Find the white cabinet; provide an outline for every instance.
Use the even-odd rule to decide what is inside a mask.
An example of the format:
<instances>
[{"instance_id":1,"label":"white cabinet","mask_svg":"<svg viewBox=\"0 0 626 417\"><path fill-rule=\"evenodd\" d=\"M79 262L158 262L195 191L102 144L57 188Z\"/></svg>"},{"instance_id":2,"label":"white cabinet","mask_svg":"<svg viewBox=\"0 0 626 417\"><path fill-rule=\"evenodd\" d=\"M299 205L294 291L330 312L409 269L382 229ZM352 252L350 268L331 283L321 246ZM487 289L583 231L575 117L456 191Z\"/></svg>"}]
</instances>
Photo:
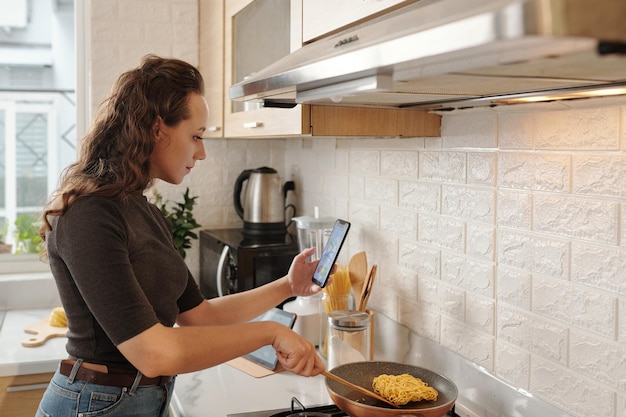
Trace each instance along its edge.
<instances>
[{"instance_id":1,"label":"white cabinet","mask_svg":"<svg viewBox=\"0 0 626 417\"><path fill-rule=\"evenodd\" d=\"M362 20L390 10L396 7L410 3L413 1L399 0L302 0L302 7L303 11L302 16L302 34L303 42L306 43L316 38L358 22Z\"/></svg>"},{"instance_id":2,"label":"white cabinet","mask_svg":"<svg viewBox=\"0 0 626 417\"><path fill-rule=\"evenodd\" d=\"M202 0L199 4L199 42L200 46L199 61L199 69L203 76L205 84L205 96L209 109L209 117L206 131L204 137L214 138L223 136L224 130L223 108L224 82L223 70L224 64L224 50L223 46L224 36L224 1Z\"/></svg>"},{"instance_id":3,"label":"white cabinet","mask_svg":"<svg viewBox=\"0 0 626 417\"><path fill-rule=\"evenodd\" d=\"M246 77L278 60L301 46L302 42L301 33L300 0L227 0L225 4L224 33L224 107L225 137L259 137L308 134L310 130L309 122L303 116L309 107L299 105L291 109L277 108L265 108L255 104L230 101L228 88Z\"/></svg>"}]
</instances>

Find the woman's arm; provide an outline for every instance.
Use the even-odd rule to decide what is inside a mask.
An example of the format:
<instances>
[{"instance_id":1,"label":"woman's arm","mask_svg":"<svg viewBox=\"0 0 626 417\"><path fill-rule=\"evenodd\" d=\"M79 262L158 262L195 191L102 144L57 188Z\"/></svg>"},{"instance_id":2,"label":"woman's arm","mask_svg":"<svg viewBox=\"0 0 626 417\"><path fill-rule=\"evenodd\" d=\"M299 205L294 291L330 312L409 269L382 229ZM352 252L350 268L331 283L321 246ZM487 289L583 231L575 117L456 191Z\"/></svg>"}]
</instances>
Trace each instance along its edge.
<instances>
[{"instance_id":1,"label":"woman's arm","mask_svg":"<svg viewBox=\"0 0 626 417\"><path fill-rule=\"evenodd\" d=\"M178 315L177 322L181 327L171 328L157 324L117 346L121 353L138 369L147 376L168 375L196 371L217 365L251 352L265 345L270 345L276 350L279 361L283 368L294 373L307 376L317 375L325 369L323 363L316 353L314 345L285 326L271 321L247 323L252 319L293 295L310 295L322 290L312 282L311 278L317 262L309 263L305 260L314 253L315 247L303 251L295 257L286 276L255 289L202 302L198 306Z\"/></svg>"},{"instance_id":2,"label":"woman's arm","mask_svg":"<svg viewBox=\"0 0 626 417\"><path fill-rule=\"evenodd\" d=\"M210 299L196 307L179 315L176 322L181 326L216 325L234 324L246 322L254 318L290 297L297 295L311 295L321 291L320 287L312 283L311 278L318 262L307 263L306 259L314 253L315 247L303 251L295 257L286 276L254 289L222 297Z\"/></svg>"},{"instance_id":3,"label":"woman's arm","mask_svg":"<svg viewBox=\"0 0 626 417\"><path fill-rule=\"evenodd\" d=\"M138 369L146 376L172 375L205 369L225 362L255 350L265 345L271 345L276 351L280 363L285 370L304 376L314 376L326 369L315 351L315 346L285 326L271 321L223 326L194 326L169 328L158 324L117 346L121 353Z\"/></svg>"}]
</instances>

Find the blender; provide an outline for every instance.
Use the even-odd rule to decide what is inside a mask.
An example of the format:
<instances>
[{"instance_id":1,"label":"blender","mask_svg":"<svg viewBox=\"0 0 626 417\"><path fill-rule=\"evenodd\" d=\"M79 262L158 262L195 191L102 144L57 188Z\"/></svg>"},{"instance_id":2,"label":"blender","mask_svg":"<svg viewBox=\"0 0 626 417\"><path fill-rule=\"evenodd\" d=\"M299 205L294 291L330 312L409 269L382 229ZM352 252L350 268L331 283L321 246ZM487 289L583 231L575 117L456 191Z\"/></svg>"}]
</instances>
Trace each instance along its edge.
<instances>
[{"instance_id":1,"label":"blender","mask_svg":"<svg viewBox=\"0 0 626 417\"><path fill-rule=\"evenodd\" d=\"M284 311L295 313L298 317L292 329L315 345L319 347L320 339L320 328L321 324L320 305L320 301L322 292L308 297L299 296L294 300L287 303L283 306ZM316 247L316 252L307 260L312 261L318 260L333 228L336 218L330 217L319 217L319 208L315 207L314 212L314 216L308 216L294 217L292 220L296 223L298 243L300 251L312 247Z\"/></svg>"},{"instance_id":2,"label":"blender","mask_svg":"<svg viewBox=\"0 0 626 417\"><path fill-rule=\"evenodd\" d=\"M308 216L294 217L292 220L296 222L297 236L300 251L312 247L316 247L316 252L307 260L312 261L318 260L329 237L335 222L338 219L331 217L319 217L319 208L314 207L314 217Z\"/></svg>"}]
</instances>

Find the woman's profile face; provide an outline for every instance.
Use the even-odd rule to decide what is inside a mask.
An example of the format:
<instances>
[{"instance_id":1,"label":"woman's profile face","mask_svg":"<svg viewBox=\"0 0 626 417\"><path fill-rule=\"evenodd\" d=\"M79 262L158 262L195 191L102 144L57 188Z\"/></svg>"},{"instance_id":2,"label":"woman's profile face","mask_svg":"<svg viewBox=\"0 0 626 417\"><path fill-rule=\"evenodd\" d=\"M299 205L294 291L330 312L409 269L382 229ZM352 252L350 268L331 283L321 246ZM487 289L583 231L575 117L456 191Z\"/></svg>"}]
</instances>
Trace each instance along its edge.
<instances>
[{"instance_id":1,"label":"woman's profile face","mask_svg":"<svg viewBox=\"0 0 626 417\"><path fill-rule=\"evenodd\" d=\"M206 155L202 138L205 131L208 115L208 106L203 96L196 93L190 93L187 102L190 117L173 126L167 126L160 117L152 128L155 135L155 147L150 157L150 174L153 179L157 178L172 184L179 184L195 165L196 161L205 159Z\"/></svg>"}]
</instances>

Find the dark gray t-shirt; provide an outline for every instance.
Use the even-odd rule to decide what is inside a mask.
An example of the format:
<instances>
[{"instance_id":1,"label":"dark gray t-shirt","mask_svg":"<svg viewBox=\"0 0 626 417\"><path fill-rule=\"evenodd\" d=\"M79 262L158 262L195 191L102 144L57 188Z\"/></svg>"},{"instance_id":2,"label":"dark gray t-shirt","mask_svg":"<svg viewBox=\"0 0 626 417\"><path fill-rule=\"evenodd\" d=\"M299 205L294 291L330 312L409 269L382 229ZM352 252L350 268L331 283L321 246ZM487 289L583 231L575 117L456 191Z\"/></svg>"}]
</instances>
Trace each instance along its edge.
<instances>
[{"instance_id":1,"label":"dark gray t-shirt","mask_svg":"<svg viewBox=\"0 0 626 417\"><path fill-rule=\"evenodd\" d=\"M203 298L184 261L174 246L170 226L157 207L152 204L141 193L135 193L126 201L116 201L96 196L79 197L65 214L51 219L52 231L46 236L49 261L68 320L68 337L67 350L70 355L82 358L89 362L106 364L117 367L132 367L115 346L133 337L159 322L168 327L174 326L177 315L201 304Z\"/></svg>"}]
</instances>

